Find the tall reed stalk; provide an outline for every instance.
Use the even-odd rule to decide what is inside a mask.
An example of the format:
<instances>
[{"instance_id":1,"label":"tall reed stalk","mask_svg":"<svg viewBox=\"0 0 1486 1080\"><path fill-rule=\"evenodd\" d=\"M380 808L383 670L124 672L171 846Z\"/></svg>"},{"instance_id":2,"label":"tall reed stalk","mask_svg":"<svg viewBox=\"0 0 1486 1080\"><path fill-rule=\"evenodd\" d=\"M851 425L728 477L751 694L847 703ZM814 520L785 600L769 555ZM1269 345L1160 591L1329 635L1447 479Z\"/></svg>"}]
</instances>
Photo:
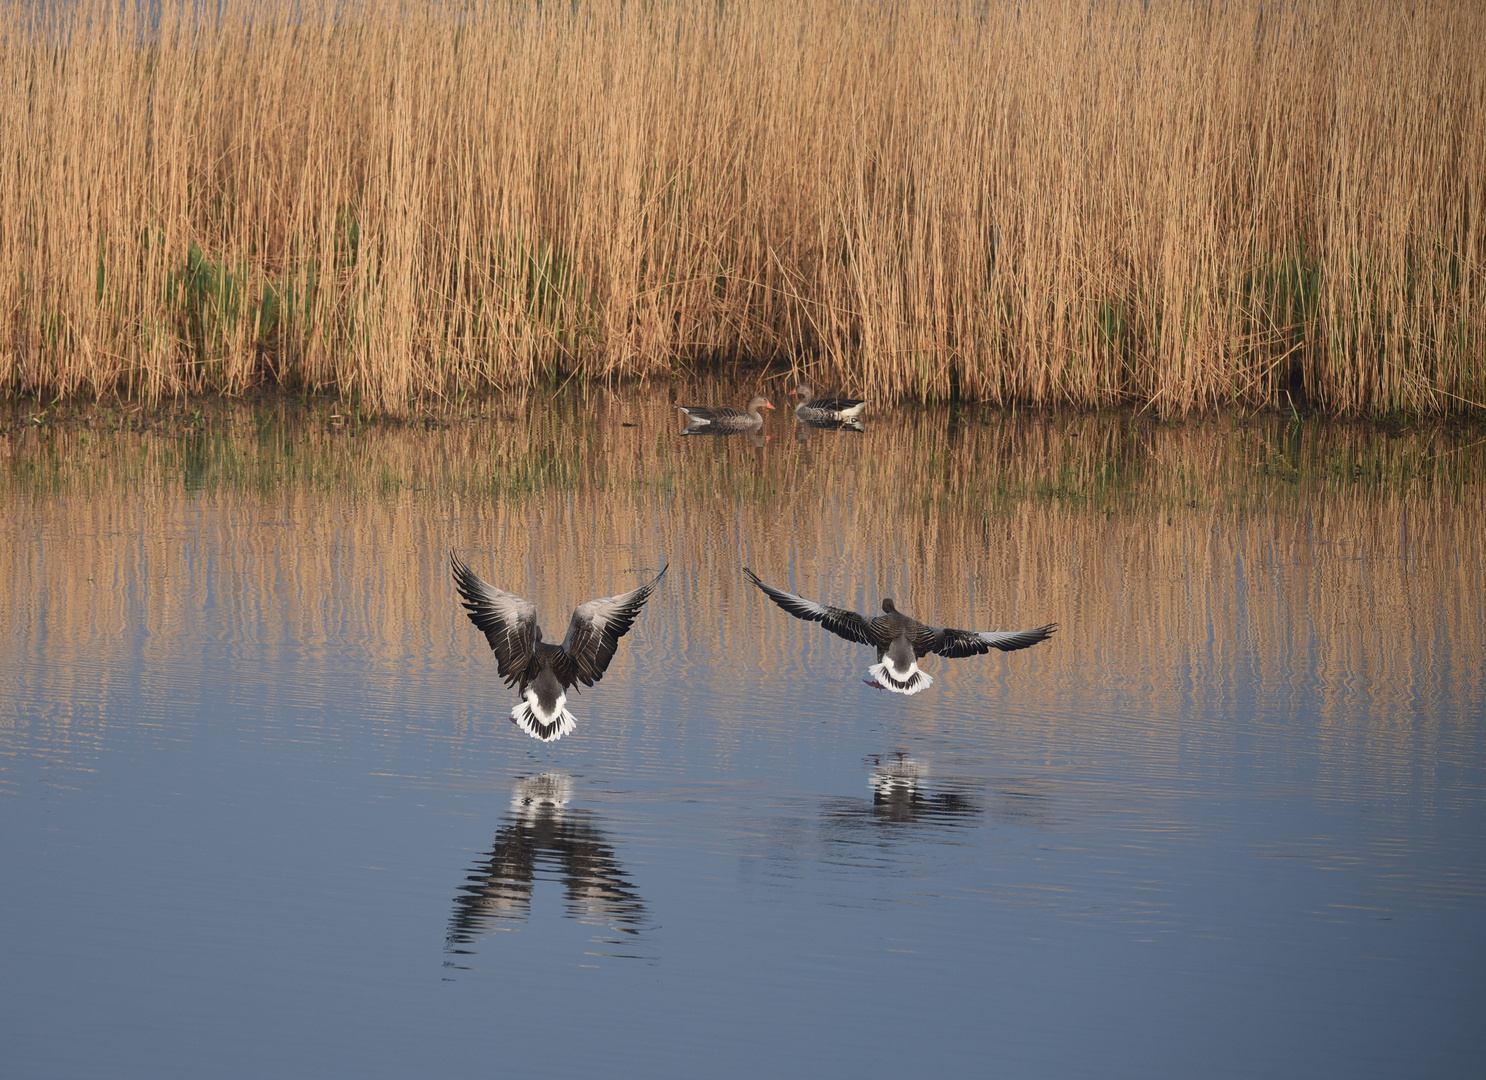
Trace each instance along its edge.
<instances>
[{"instance_id":1,"label":"tall reed stalk","mask_svg":"<svg viewBox=\"0 0 1486 1080\"><path fill-rule=\"evenodd\" d=\"M1135 400L1169 413L1303 395L1333 411L1444 411L1486 403L1486 12L1472 0L1422 0L1418 4L1185 2L753 0L404 3L80 1L5 7L0 31L0 388L39 395L233 393L263 382L335 391L390 413L442 396L570 378L652 376L723 360L783 364L882 401L905 396L1090 405Z\"/></svg>"}]
</instances>

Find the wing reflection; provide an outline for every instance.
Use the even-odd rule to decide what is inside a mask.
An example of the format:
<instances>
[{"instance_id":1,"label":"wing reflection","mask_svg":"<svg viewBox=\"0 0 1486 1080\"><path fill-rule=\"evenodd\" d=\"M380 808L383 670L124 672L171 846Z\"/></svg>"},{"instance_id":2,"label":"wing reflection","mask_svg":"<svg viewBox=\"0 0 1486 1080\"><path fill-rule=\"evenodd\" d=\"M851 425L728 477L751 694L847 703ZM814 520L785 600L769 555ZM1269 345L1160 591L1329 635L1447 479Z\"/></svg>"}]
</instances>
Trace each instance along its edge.
<instances>
[{"instance_id":1,"label":"wing reflection","mask_svg":"<svg viewBox=\"0 0 1486 1080\"><path fill-rule=\"evenodd\" d=\"M529 916L534 885L539 880L561 880L566 894L566 916L587 924L607 926L629 936L641 933L645 919L644 905L591 811L567 808L572 794L572 778L558 772L520 779L514 787L507 819L498 829L491 852L475 864L456 898L446 941L447 951L463 955L474 951L466 948L484 935L523 924Z\"/></svg>"}]
</instances>

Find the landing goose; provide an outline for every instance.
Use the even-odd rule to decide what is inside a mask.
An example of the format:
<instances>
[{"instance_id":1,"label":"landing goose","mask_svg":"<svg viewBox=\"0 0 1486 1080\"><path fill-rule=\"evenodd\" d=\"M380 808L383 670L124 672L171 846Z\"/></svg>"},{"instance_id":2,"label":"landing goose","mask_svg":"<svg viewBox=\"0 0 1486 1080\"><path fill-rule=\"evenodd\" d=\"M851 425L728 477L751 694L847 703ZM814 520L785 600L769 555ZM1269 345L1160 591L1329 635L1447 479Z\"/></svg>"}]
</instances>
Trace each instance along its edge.
<instances>
[{"instance_id":1,"label":"landing goose","mask_svg":"<svg viewBox=\"0 0 1486 1080\"><path fill-rule=\"evenodd\" d=\"M799 401L795 407L795 414L804 421L855 421L861 416L866 404L864 400L835 396L816 398L809 383L801 383L790 393L798 397Z\"/></svg>"},{"instance_id":2,"label":"landing goose","mask_svg":"<svg viewBox=\"0 0 1486 1080\"><path fill-rule=\"evenodd\" d=\"M566 691L577 682L590 687L601 679L623 637L665 573L665 567L647 584L625 594L590 600L576 607L561 645L543 642L533 603L485 583L451 550L453 578L471 622L486 635L497 660L499 674L509 686L516 686L524 699L511 710L511 721L531 736L545 742L553 742L574 730L575 720L566 707Z\"/></svg>"},{"instance_id":3,"label":"landing goose","mask_svg":"<svg viewBox=\"0 0 1486 1080\"><path fill-rule=\"evenodd\" d=\"M951 658L983 654L992 649L1011 651L1027 648L1048 639L1056 629L1056 623L1025 631L982 632L930 626L899 612L891 598L882 599L883 615L870 618L852 611L819 604L767 585L747 567L745 575L783 610L803 620L820 623L830 632L851 641L876 647L878 662L867 669L873 678L865 681L885 690L910 695L930 687L933 678L918 668L917 660L930 652Z\"/></svg>"},{"instance_id":4,"label":"landing goose","mask_svg":"<svg viewBox=\"0 0 1486 1080\"><path fill-rule=\"evenodd\" d=\"M727 407L676 406L688 419L688 427L682 431L683 435L723 432L745 431L762 427L763 415L758 411L762 408L775 409L764 395L757 395L750 400L744 410Z\"/></svg>"}]
</instances>

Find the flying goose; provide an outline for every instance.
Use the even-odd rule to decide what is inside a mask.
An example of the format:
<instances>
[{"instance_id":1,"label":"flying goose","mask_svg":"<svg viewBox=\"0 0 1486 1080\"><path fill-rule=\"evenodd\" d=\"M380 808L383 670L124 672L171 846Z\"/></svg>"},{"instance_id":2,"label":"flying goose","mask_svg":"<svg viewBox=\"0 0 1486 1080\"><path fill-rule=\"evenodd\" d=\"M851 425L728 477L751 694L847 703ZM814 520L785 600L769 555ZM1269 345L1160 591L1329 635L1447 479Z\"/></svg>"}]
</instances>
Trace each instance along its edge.
<instances>
[{"instance_id":1,"label":"flying goose","mask_svg":"<svg viewBox=\"0 0 1486 1080\"><path fill-rule=\"evenodd\" d=\"M682 431L683 435L704 433L744 431L761 427L764 420L759 408L775 409L766 396L758 395L750 400L744 410L728 407L676 406L687 417L688 427Z\"/></svg>"},{"instance_id":2,"label":"flying goose","mask_svg":"<svg viewBox=\"0 0 1486 1080\"><path fill-rule=\"evenodd\" d=\"M575 608L562 644L544 643L533 603L485 583L451 550L453 578L471 622L485 634L496 657L499 674L509 686L516 686L524 699L511 710L511 721L531 736L545 742L553 742L574 730L575 720L566 707L566 691L577 682L590 687L601 679L623 637L665 573L665 567L647 584L625 594L589 600Z\"/></svg>"},{"instance_id":3,"label":"flying goose","mask_svg":"<svg viewBox=\"0 0 1486 1080\"><path fill-rule=\"evenodd\" d=\"M830 632L851 641L876 647L878 662L867 669L873 678L865 681L884 690L910 695L930 687L933 678L918 668L917 660L930 652L952 658L983 654L990 650L1013 651L1029 647L1048 639L1056 629L1056 623L1025 631L984 632L929 626L898 611L891 597L882 599L883 615L870 618L852 611L820 604L767 585L748 568L743 569L749 580L785 611L805 621L819 622Z\"/></svg>"},{"instance_id":4,"label":"flying goose","mask_svg":"<svg viewBox=\"0 0 1486 1080\"><path fill-rule=\"evenodd\" d=\"M857 421L860 417L866 405L864 400L835 396L816 398L809 383L801 383L790 393L800 399L794 410L799 418L808 422L819 421Z\"/></svg>"}]
</instances>

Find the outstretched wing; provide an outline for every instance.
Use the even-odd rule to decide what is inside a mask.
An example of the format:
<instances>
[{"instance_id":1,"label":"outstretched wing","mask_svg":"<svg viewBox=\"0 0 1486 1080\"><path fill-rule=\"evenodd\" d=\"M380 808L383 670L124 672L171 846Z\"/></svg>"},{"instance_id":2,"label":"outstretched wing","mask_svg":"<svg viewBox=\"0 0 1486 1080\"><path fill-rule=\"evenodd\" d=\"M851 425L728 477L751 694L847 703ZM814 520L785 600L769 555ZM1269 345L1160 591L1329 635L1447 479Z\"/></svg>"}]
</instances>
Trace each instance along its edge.
<instances>
[{"instance_id":1,"label":"outstretched wing","mask_svg":"<svg viewBox=\"0 0 1486 1080\"><path fill-rule=\"evenodd\" d=\"M601 678L615 654L619 640L628 630L666 571L665 567L647 584L630 592L611 597L594 599L581 604L573 613L562 647L565 656L566 670L559 673L567 684L578 680L590 687Z\"/></svg>"},{"instance_id":2,"label":"outstretched wing","mask_svg":"<svg viewBox=\"0 0 1486 1080\"><path fill-rule=\"evenodd\" d=\"M510 687L524 680L533 652L533 643L537 636L536 608L530 602L491 586L477 575L451 550L451 563L454 580L470 619L486 636L497 659L499 674Z\"/></svg>"},{"instance_id":3,"label":"outstretched wing","mask_svg":"<svg viewBox=\"0 0 1486 1080\"><path fill-rule=\"evenodd\" d=\"M856 612L815 603L795 594L776 589L767 585L746 566L744 571L749 580L785 611L805 621L820 622L825 629L850 641L871 645L875 643L870 631L869 620Z\"/></svg>"},{"instance_id":4,"label":"outstretched wing","mask_svg":"<svg viewBox=\"0 0 1486 1080\"><path fill-rule=\"evenodd\" d=\"M1030 647L1048 639L1056 630L1058 624L1049 624L1036 629L1023 631L982 632L920 625L912 636L915 648L919 653L932 652L950 658L964 657L986 653L992 649L1014 651Z\"/></svg>"}]
</instances>

